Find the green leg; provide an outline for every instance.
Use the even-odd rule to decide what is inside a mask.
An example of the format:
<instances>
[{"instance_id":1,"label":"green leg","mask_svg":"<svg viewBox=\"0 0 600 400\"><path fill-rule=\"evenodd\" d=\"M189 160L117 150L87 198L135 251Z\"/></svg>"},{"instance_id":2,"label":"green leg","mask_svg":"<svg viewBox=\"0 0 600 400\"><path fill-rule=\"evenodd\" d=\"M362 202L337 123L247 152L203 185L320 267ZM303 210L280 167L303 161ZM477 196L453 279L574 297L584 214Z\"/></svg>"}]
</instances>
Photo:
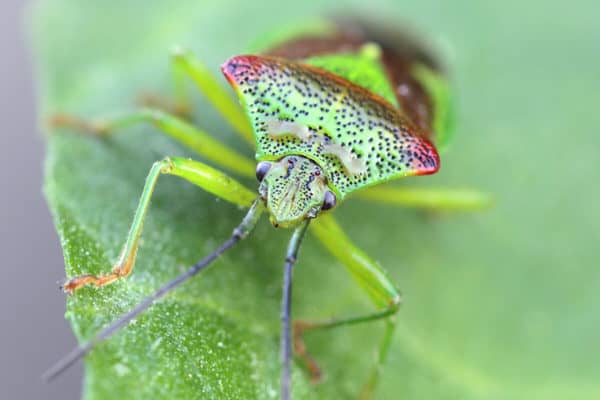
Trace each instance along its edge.
<instances>
[{"instance_id":1,"label":"green leg","mask_svg":"<svg viewBox=\"0 0 600 400\"><path fill-rule=\"evenodd\" d=\"M475 190L463 189L415 188L417 187L392 187L383 185L365 189L357 193L355 197L381 203L410 207L443 211L466 211L483 209L490 206L492 202L490 196Z\"/></svg>"},{"instance_id":2,"label":"green leg","mask_svg":"<svg viewBox=\"0 0 600 400\"><path fill-rule=\"evenodd\" d=\"M388 352L395 325L394 314L398 311L401 301L399 293L382 268L364 252L353 244L333 218L325 214L316 219L313 224L312 231L322 243L334 256L340 260L354 279L366 292L379 311L366 315L362 315L354 317L313 322L305 321L297 321L294 326L295 348L298 354L305 360L306 364L314 379L318 379L320 371L316 363L307 352L302 339L303 333L309 330L333 328L335 327L385 319L386 327L383 338L378 349L376 362L361 393L361 399L371 399Z\"/></svg>"},{"instance_id":3,"label":"green leg","mask_svg":"<svg viewBox=\"0 0 600 400\"><path fill-rule=\"evenodd\" d=\"M155 163L150 170L128 235L120 256L111 273L99 276L83 275L73 278L64 285L64 290L70 293L87 284L92 284L98 287L103 286L130 274L133 268L144 221L149 207L152 194L160 175L167 174L178 176L229 202L245 207L249 207L257 197L255 193L223 173L204 164L196 161L180 158L167 158Z\"/></svg>"},{"instance_id":4,"label":"green leg","mask_svg":"<svg viewBox=\"0 0 600 400\"><path fill-rule=\"evenodd\" d=\"M195 151L205 158L231 171L247 177L253 177L255 173L254 162L219 142L206 132L175 116L159 110L144 108L139 110L96 121L83 121L76 118L64 115L55 116L53 122L54 126L64 126L73 128L80 131L89 132L101 136L109 135L122 128L142 123L148 123L154 126L162 132L174 138L187 147Z\"/></svg>"},{"instance_id":5,"label":"green leg","mask_svg":"<svg viewBox=\"0 0 600 400\"><path fill-rule=\"evenodd\" d=\"M203 63L190 52L179 49L173 52L173 60L176 75L180 71L189 76L207 99L239 135L253 146L255 142L252 129L243 111L239 105L230 94L217 80ZM185 89L180 76L176 76L175 80L176 84L176 95L180 96L180 101L185 102L186 98Z\"/></svg>"},{"instance_id":6,"label":"green leg","mask_svg":"<svg viewBox=\"0 0 600 400\"><path fill-rule=\"evenodd\" d=\"M91 351L98 343L107 339L115 333L119 331L130 323L138 316L150 307L159 299L163 297L176 288L208 267L219 257L248 235L252 231L261 215L265 209L264 202L258 197L253 203L248 212L241 222L233 231L229 239L224 242L216 249L211 253L195 264L185 272L163 285L152 294L136 305L135 307L99 332L86 343L78 346L70 352L42 375L42 379L47 383L55 378Z\"/></svg>"}]
</instances>

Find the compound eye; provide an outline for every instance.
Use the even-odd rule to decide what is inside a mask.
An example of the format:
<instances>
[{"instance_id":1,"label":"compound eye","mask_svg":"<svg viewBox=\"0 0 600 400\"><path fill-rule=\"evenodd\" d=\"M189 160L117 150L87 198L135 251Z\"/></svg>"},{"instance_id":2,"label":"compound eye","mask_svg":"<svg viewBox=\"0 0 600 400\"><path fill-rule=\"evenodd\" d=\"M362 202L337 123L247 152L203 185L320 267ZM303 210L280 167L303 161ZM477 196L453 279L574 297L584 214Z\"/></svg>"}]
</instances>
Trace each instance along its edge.
<instances>
[{"instance_id":1,"label":"compound eye","mask_svg":"<svg viewBox=\"0 0 600 400\"><path fill-rule=\"evenodd\" d=\"M324 196L324 200L322 206L322 210L328 210L333 208L336 204L336 197L334 193L328 190L327 189Z\"/></svg>"},{"instance_id":2,"label":"compound eye","mask_svg":"<svg viewBox=\"0 0 600 400\"><path fill-rule=\"evenodd\" d=\"M256 171L256 176L258 180L258 181L262 181L267 173L271 167L271 163L266 161L262 161L257 164Z\"/></svg>"}]
</instances>

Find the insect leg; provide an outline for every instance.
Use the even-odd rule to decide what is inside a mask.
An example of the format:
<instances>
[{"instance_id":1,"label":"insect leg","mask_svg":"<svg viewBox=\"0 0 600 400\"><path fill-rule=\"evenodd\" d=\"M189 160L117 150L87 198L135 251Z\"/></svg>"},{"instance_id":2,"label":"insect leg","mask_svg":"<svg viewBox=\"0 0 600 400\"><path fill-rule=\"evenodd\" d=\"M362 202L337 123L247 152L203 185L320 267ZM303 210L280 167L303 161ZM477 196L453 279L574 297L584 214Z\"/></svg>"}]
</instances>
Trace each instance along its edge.
<instances>
[{"instance_id":1,"label":"insect leg","mask_svg":"<svg viewBox=\"0 0 600 400\"><path fill-rule=\"evenodd\" d=\"M236 101L230 94L217 80L203 63L189 51L178 49L173 52L173 62L176 69L183 72L193 80L199 90L224 118L228 123L242 138L253 146L255 142L252 129L243 111ZM182 93L181 89L177 90Z\"/></svg>"},{"instance_id":2,"label":"insect leg","mask_svg":"<svg viewBox=\"0 0 600 400\"><path fill-rule=\"evenodd\" d=\"M307 221L297 228L296 228L288 245L285 262L282 303L281 316L282 327L281 338L281 360L282 364L281 387L281 396L282 400L289 400L291 396L291 377L290 364L292 353L292 345L290 319L291 311L292 279L293 267L297 259L297 254L310 220Z\"/></svg>"},{"instance_id":3,"label":"insect leg","mask_svg":"<svg viewBox=\"0 0 600 400\"><path fill-rule=\"evenodd\" d=\"M221 143L206 132L175 116L156 109L143 108L138 110L108 118L95 121L87 121L66 115L56 115L51 123L56 127L66 127L101 136L107 136L122 128L143 123L148 123L154 126L160 131L172 137L207 159L231 171L244 176L253 177L255 173L254 162Z\"/></svg>"},{"instance_id":4,"label":"insect leg","mask_svg":"<svg viewBox=\"0 0 600 400\"><path fill-rule=\"evenodd\" d=\"M119 330L124 327L136 317L153 304L157 300L161 298L181 284L207 267L217 258L247 236L254 227L260 216L264 210L264 204L260 199L256 199L240 225L233 231L232 236L214 251L185 272L161 287L131 310L101 331L87 343L79 346L74 349L58 362L44 373L42 377L45 381L50 381L60 374L92 350L96 344L106 339Z\"/></svg>"},{"instance_id":5,"label":"insect leg","mask_svg":"<svg viewBox=\"0 0 600 400\"><path fill-rule=\"evenodd\" d=\"M149 207L152 194L160 175L167 174L178 176L229 202L242 206L247 207L253 202L257 195L244 186L223 173L200 162L181 158L165 158L155 163L150 170L136 211L133 220L130 230L120 256L111 273L99 276L89 275L82 275L71 279L63 287L66 292L71 293L75 290L87 284L92 284L98 287L103 286L128 275L133 268L144 221Z\"/></svg>"},{"instance_id":6,"label":"insect leg","mask_svg":"<svg viewBox=\"0 0 600 400\"><path fill-rule=\"evenodd\" d=\"M384 185L365 189L357 193L355 197L380 203L440 211L471 211L483 209L490 206L492 202L490 196L476 190L464 189L416 188L418 187L393 187Z\"/></svg>"},{"instance_id":7,"label":"insect leg","mask_svg":"<svg viewBox=\"0 0 600 400\"><path fill-rule=\"evenodd\" d=\"M395 325L394 315L399 309L401 301L399 293L382 268L364 252L353 244L333 218L329 215L322 215L314 222L312 231L327 249L345 266L352 277L366 292L379 311L369 314L354 317L313 322L303 321L297 321L294 328L295 340L295 347L300 356L304 358L308 368L314 374L313 379L318 379L320 371L316 363L307 352L302 339L303 333L309 330L331 328L384 319L386 323L384 335L378 349L376 362L362 391L361 398L366 399L371 398L384 364L389 348Z\"/></svg>"}]
</instances>

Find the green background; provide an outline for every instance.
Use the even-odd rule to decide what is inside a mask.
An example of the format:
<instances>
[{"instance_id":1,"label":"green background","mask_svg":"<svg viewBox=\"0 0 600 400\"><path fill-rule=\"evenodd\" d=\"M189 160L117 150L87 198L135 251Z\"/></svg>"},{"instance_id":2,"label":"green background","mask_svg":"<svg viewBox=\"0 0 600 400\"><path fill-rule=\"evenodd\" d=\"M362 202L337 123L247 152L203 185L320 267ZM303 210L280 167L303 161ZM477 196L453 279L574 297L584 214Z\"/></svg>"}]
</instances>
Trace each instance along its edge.
<instances>
[{"instance_id":1,"label":"green background","mask_svg":"<svg viewBox=\"0 0 600 400\"><path fill-rule=\"evenodd\" d=\"M403 291L405 303L399 316L399 326L377 399L591 399L600 397L600 352L597 339L600 329L600 271L597 251L600 224L599 181L600 32L596 2L494 1L459 1L354 2L352 10L384 15L401 26L417 26L448 62L456 90L458 126L454 141L442 159L442 170L437 176L412 179L410 184L478 188L494 195L495 208L482 213L439 216L351 200L335 212L351 237L385 267ZM281 265L290 232L272 229L264 220L252 236L216 263L213 269L185 285L88 356L85 398L256 399L278 398L278 342ZM85 116L101 116L131 108L136 94L145 91L169 93L168 53L174 43L189 47L216 73L222 60L241 51L258 33L329 10L348 9L344 2L323 2L139 1L101 1L50 0L37 3L33 25L42 120L58 110ZM133 129L104 141L65 133L51 135L48 146L46 192L62 242L69 277L77 273L106 271L117 257L150 164L166 155L190 155L185 149L149 128ZM136 269L130 278L101 290L85 289L69 300L67 315L79 337L85 339L217 245L241 218L244 212L174 178L163 178L158 185L146 227ZM312 389L300 367L294 371L295 398L351 398L368 370L382 325L372 325L312 334L306 341L327 374L324 384ZM368 310L368 300L311 236L301 252L295 276L294 315L320 317ZM198 123L235 147L250 153L199 95L195 115Z\"/></svg>"}]
</instances>

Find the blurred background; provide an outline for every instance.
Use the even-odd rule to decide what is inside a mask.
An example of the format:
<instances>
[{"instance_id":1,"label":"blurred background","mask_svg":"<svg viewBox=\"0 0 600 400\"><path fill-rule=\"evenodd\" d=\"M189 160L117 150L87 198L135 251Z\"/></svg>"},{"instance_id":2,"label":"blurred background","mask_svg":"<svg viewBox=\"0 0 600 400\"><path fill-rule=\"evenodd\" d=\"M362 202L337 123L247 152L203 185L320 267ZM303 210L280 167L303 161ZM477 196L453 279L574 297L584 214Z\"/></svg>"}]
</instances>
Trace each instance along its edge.
<instances>
[{"instance_id":1,"label":"blurred background","mask_svg":"<svg viewBox=\"0 0 600 400\"><path fill-rule=\"evenodd\" d=\"M65 309L65 298L58 288L58 282L64 278L64 264L60 246L47 205L42 193L44 149L44 138L38 128L31 49L25 10L30 8L32 2L19 0L5 0L0 6L0 113L3 127L0 139L4 167L0 169L1 192L0 201L0 252L3 256L2 278L3 286L0 292L0 377L1 397L8 399L78 399L81 391L82 366L76 366L59 385L48 385L41 382L40 374L61 353L72 346L75 339L63 317Z\"/></svg>"},{"instance_id":2,"label":"blurred background","mask_svg":"<svg viewBox=\"0 0 600 400\"><path fill-rule=\"evenodd\" d=\"M50 386L40 382L41 372L76 343L65 315L65 297L57 288L65 273L59 240L42 193L45 140L38 126L39 117L61 108L96 116L131 104L133 95L149 85L161 91L168 87L167 56L170 45L179 42L195 50L214 71L224 58L240 50L257 34L288 21L346 6L407 21L426 35L448 63L456 90L458 131L439 175L417 183L427 185L476 187L495 196L495 207L485 213L427 218L413 211L350 202L336 213L351 237L387 268L407 299L379 398L432 399L600 399L600 259L597 248L600 238L600 112L600 5L590 0L563 2L529 1L376 1L368 6L359 1L288 4L284 2L188 1L108 1L92 3L64 0L31 1L5 0L0 7L0 148L2 152L0 211L0 247L4 265L0 295L0 397L10 399L78 399L81 392L82 368L79 364ZM106 268L104 257L115 258L148 165L165 154L187 154L171 141L137 131L115 138L114 146L91 146L87 140L56 139L51 170L57 192L67 200L68 216L103 238L97 265L71 254L70 265ZM169 243L143 248L141 267L131 278L131 285L149 289L171 275L160 267L196 260L205 224L225 235L240 216L197 191L168 183L158 192L150 225L151 238L173 237ZM192 293L238 313L267 321L265 331L276 339L280 267L272 264L274 251L283 251L285 239L265 227L243 248L241 259L226 258L223 264L251 270L235 288L240 297L256 299L239 304L230 298L231 280L240 281L233 267L189 285ZM332 260L309 237L296 278L295 306L300 315L327 315L362 305L359 292L335 268L321 268ZM370 356L350 352L378 330L361 330L327 334L312 343L333 379L339 378L341 387L325 384L321 398L338 391L353 394L362 374L346 367L360 365ZM197 98L203 125L219 132L223 123ZM125 298L126 292L119 286L95 303L79 305L96 307L100 316L113 293ZM88 334L107 321L89 316L80 334ZM106 353L112 356L127 346L117 337ZM96 195L115 188L111 205ZM231 132L223 132L226 140L237 145ZM162 259L165 253L174 253L173 260ZM275 381L276 370L264 372Z\"/></svg>"}]
</instances>

